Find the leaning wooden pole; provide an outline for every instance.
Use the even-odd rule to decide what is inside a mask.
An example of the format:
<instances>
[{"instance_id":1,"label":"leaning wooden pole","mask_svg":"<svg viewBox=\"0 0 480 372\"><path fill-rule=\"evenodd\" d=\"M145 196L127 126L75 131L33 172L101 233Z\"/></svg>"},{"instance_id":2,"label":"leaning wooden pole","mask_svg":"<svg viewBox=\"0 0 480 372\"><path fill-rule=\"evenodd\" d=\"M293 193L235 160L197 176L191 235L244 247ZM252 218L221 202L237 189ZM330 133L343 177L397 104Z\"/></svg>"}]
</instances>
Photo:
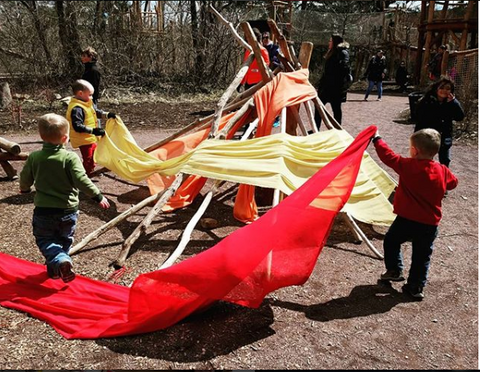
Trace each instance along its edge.
<instances>
[{"instance_id":1,"label":"leaning wooden pole","mask_svg":"<svg viewBox=\"0 0 480 372\"><path fill-rule=\"evenodd\" d=\"M158 200L155 205L150 211L144 219L137 227L134 231L125 241L119 254L117 259L113 264L116 266L123 267L131 247L134 243L140 236L150 225L154 218L158 213L161 209L168 201L176 191L181 184L183 178L183 174L179 173L176 177L174 181L168 189L166 189L162 196Z\"/></svg>"},{"instance_id":2,"label":"leaning wooden pole","mask_svg":"<svg viewBox=\"0 0 480 372\"><path fill-rule=\"evenodd\" d=\"M189 222L186 227L182 235L180 242L177 247L167 259L160 265L159 265L158 269L162 269L171 266L178 258L183 252L187 245L190 241L192 232L198 222L205 212L218 188L218 187L222 181L217 180L212 188L206 195L201 205L195 214Z\"/></svg>"},{"instance_id":3,"label":"leaning wooden pole","mask_svg":"<svg viewBox=\"0 0 480 372\"><path fill-rule=\"evenodd\" d=\"M248 70L250 65L253 61L255 55L250 54L247 59L241 67L230 85L224 93L218 102L216 110L214 114L213 122L208 138L214 138L217 134L218 130L223 113L224 108L227 102L241 82Z\"/></svg>"},{"instance_id":4,"label":"leaning wooden pole","mask_svg":"<svg viewBox=\"0 0 480 372\"><path fill-rule=\"evenodd\" d=\"M104 233L140 210L151 203L155 203L164 194L166 190L162 190L162 191L147 198L138 203L122 213L85 237L81 242L72 247L69 253L71 255L75 254L86 246L92 241L96 239Z\"/></svg>"}]
</instances>

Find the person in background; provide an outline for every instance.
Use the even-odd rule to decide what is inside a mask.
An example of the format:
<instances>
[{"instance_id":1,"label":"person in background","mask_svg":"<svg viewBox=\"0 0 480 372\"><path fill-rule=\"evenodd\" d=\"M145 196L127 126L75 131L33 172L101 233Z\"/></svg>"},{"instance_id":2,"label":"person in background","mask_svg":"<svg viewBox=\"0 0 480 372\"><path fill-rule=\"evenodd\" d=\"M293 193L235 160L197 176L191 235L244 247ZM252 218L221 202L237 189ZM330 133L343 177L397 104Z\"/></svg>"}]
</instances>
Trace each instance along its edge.
<instances>
[{"instance_id":1,"label":"person in background","mask_svg":"<svg viewBox=\"0 0 480 372\"><path fill-rule=\"evenodd\" d=\"M368 79L369 84L363 101L367 101L370 93L376 84L378 94L377 102L382 100L383 86L383 80L386 75L386 59L382 50L379 50L376 55L371 58L367 67L364 77Z\"/></svg>"},{"instance_id":2,"label":"person in background","mask_svg":"<svg viewBox=\"0 0 480 372\"><path fill-rule=\"evenodd\" d=\"M461 104L454 96L455 89L453 81L446 77L442 77L436 82L431 84L422 98L417 103L415 132L425 128L432 128L438 131L441 135L441 144L439 152L439 162L445 166L449 167L451 160L451 148L453 141L453 121L460 121L464 119L465 115Z\"/></svg>"},{"instance_id":3,"label":"person in background","mask_svg":"<svg viewBox=\"0 0 480 372\"><path fill-rule=\"evenodd\" d=\"M279 46L274 43L273 42L270 38L270 33L265 31L262 35L262 42L263 46L267 49L269 56L270 62L270 66L269 66L272 71L279 66L280 66L280 62L278 58L279 50Z\"/></svg>"},{"instance_id":4,"label":"person in background","mask_svg":"<svg viewBox=\"0 0 480 372\"><path fill-rule=\"evenodd\" d=\"M48 276L53 279L61 278L65 282L71 282L75 277L72 262L69 252L74 240L74 234L78 218L79 192L81 191L98 203L104 209L109 208L109 202L87 176L78 156L74 153L66 150L65 146L69 138L69 123L64 117L52 113L41 116L38 121L39 134L43 141L42 149L31 153L25 163L20 175L20 193L27 193L31 191L31 185L35 186L34 208L32 225L36 243L46 261L47 271Z\"/></svg>"},{"instance_id":5,"label":"person in background","mask_svg":"<svg viewBox=\"0 0 480 372\"><path fill-rule=\"evenodd\" d=\"M326 61L323 74L319 82L317 89L320 100L325 104L330 102L335 120L340 124L342 123L342 115L341 104L346 101L347 91L351 82L349 49L349 45L339 34L332 34L328 46L328 50L324 57ZM320 128L321 120L320 114L316 110L315 119L318 128Z\"/></svg>"},{"instance_id":6,"label":"person in background","mask_svg":"<svg viewBox=\"0 0 480 372\"><path fill-rule=\"evenodd\" d=\"M99 100L101 74L97 65L98 53L90 46L81 51L81 60L84 67L84 72L81 79L89 82L93 86L94 90L93 97L93 101L94 105L98 105L98 98Z\"/></svg>"},{"instance_id":7,"label":"person in background","mask_svg":"<svg viewBox=\"0 0 480 372\"><path fill-rule=\"evenodd\" d=\"M458 181L454 174L445 166L433 160L440 147L440 135L436 130L429 128L413 133L410 137L410 158L405 158L392 151L378 133L372 139L376 151L381 161L394 170L399 176L399 181L393 204L394 212L397 216L387 232L383 243L386 272L380 275L380 281L403 281L403 259L400 246L407 241L412 241L412 259L407 282L402 288L403 292L411 296L416 300L422 300L424 296L423 290L427 281L427 277L434 246L433 244L438 232L438 226L442 217L442 200L446 191L454 189L457 185Z\"/></svg>"},{"instance_id":8,"label":"person in background","mask_svg":"<svg viewBox=\"0 0 480 372\"><path fill-rule=\"evenodd\" d=\"M92 100L94 92L94 88L88 81L79 79L72 84L72 89L74 96L70 101L67 110L66 117L70 124L70 141L73 148L79 148L81 152L83 160L83 164L88 177L90 177L95 168L94 153L96 148L97 136L101 136L105 135L105 130L98 127L97 115L101 118L116 118L115 114L102 111L95 107Z\"/></svg>"},{"instance_id":9,"label":"person in background","mask_svg":"<svg viewBox=\"0 0 480 372\"><path fill-rule=\"evenodd\" d=\"M402 61L397 69L395 78L396 82L399 86L400 93L401 92L406 92L409 78L409 75L406 66L405 61Z\"/></svg>"},{"instance_id":10,"label":"person in background","mask_svg":"<svg viewBox=\"0 0 480 372\"><path fill-rule=\"evenodd\" d=\"M443 56L444 52L448 49L446 45L441 45L437 50L437 52L431 60L427 65L430 80L435 81L437 81L441 76L441 68Z\"/></svg>"},{"instance_id":11,"label":"person in background","mask_svg":"<svg viewBox=\"0 0 480 372\"><path fill-rule=\"evenodd\" d=\"M240 85L246 90L255 85L263 79L260 72L258 66L256 59L255 58L251 64L250 64L249 68ZM267 67L270 65L269 53L265 47L261 43L261 38L262 36L260 32L257 28L253 28L254 33L259 47L261 51L262 57ZM251 52L248 50L246 50L244 56L244 62L248 58Z\"/></svg>"}]
</instances>

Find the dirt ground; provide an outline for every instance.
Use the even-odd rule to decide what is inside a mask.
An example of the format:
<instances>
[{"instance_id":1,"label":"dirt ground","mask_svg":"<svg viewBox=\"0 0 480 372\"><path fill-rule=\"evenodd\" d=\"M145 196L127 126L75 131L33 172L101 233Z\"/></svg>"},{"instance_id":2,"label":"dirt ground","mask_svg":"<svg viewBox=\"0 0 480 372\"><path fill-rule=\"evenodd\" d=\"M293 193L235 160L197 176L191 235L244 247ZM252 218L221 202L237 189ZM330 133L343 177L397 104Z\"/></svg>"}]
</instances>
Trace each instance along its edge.
<instances>
[{"instance_id":1,"label":"dirt ground","mask_svg":"<svg viewBox=\"0 0 480 372\"><path fill-rule=\"evenodd\" d=\"M376 282L384 267L365 244L355 245L352 234L340 220L336 222L311 277L303 286L285 288L269 294L258 310L220 303L167 329L139 336L94 340L66 340L44 322L20 312L0 307L0 369L233 369L237 370L276 369L478 369L478 148L476 144L456 140L453 147L452 171L459 177L459 185L444 201L444 214L432 259L432 264L423 302L413 302L400 291L401 283L394 283L392 287ZM103 103L103 108L120 114L139 144L145 147L165 137L198 117L202 117L215 107L215 101L191 103L177 102ZM353 137L368 125L375 124L392 148L406 156L408 149L408 137L414 127L405 120L408 107L408 96L386 93L382 101L362 102L363 94L350 93L344 108L344 127ZM192 206L171 214L157 216L148 231L135 244L127 261L127 270L117 283L129 285L138 274L154 270L178 244L181 233L201 202L200 196ZM32 195L18 195L18 181L9 181L0 169L0 251L39 263L43 262L31 233ZM146 183L132 184L107 173L97 179L97 185L111 201L112 207L104 212L89 200L83 198L76 238L77 243L90 232L149 195ZM103 235L73 257L77 273L100 280L108 280L114 269L109 265L116 259L122 244L148 212L149 207ZM231 217L235 186L227 183L214 198L205 215L220 220L219 227L208 231L198 226L181 259L186 259L208 248L242 225ZM44 109L24 111L23 131L12 129L10 112L0 112L0 132L2 137L19 143L23 151L30 152L41 147L31 121L36 116L48 112ZM384 228L359 224L378 250L382 251ZM408 269L410 246L405 244L404 250ZM11 163L19 172L24 162L16 161ZM58 114L65 111L59 106L54 106Z\"/></svg>"}]
</instances>

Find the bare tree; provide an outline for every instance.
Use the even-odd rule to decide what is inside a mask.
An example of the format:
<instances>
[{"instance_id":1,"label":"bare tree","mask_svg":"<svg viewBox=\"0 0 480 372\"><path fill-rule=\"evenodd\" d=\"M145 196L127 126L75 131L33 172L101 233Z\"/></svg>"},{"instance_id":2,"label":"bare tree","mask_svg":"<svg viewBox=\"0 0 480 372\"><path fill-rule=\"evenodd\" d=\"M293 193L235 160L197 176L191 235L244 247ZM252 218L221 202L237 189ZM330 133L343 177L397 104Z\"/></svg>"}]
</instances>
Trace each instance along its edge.
<instances>
[{"instance_id":1,"label":"bare tree","mask_svg":"<svg viewBox=\"0 0 480 372\"><path fill-rule=\"evenodd\" d=\"M81 69L81 62L79 58L81 51L78 32L78 26L73 1L64 1L60 0L55 2L56 10L58 18L58 26L59 36L63 49L65 58L67 62L67 69L69 75L78 75Z\"/></svg>"}]
</instances>

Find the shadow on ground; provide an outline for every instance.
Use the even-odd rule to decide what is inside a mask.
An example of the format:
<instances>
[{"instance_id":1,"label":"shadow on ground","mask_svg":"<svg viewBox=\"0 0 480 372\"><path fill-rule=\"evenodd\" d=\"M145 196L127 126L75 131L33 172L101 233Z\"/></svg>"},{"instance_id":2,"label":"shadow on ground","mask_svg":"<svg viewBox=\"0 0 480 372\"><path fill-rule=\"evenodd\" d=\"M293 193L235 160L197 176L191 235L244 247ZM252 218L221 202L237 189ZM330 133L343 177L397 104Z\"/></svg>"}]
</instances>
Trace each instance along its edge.
<instances>
[{"instance_id":1,"label":"shadow on ground","mask_svg":"<svg viewBox=\"0 0 480 372\"><path fill-rule=\"evenodd\" d=\"M117 353L139 356L182 363L205 361L221 355L226 355L244 346L268 337L276 333L269 327L273 322L273 313L271 308L265 301L258 310L242 307L228 303L218 302L205 311L190 316L183 321L167 329L153 333L130 337L96 340L98 344L104 346Z\"/></svg>"}]
</instances>

